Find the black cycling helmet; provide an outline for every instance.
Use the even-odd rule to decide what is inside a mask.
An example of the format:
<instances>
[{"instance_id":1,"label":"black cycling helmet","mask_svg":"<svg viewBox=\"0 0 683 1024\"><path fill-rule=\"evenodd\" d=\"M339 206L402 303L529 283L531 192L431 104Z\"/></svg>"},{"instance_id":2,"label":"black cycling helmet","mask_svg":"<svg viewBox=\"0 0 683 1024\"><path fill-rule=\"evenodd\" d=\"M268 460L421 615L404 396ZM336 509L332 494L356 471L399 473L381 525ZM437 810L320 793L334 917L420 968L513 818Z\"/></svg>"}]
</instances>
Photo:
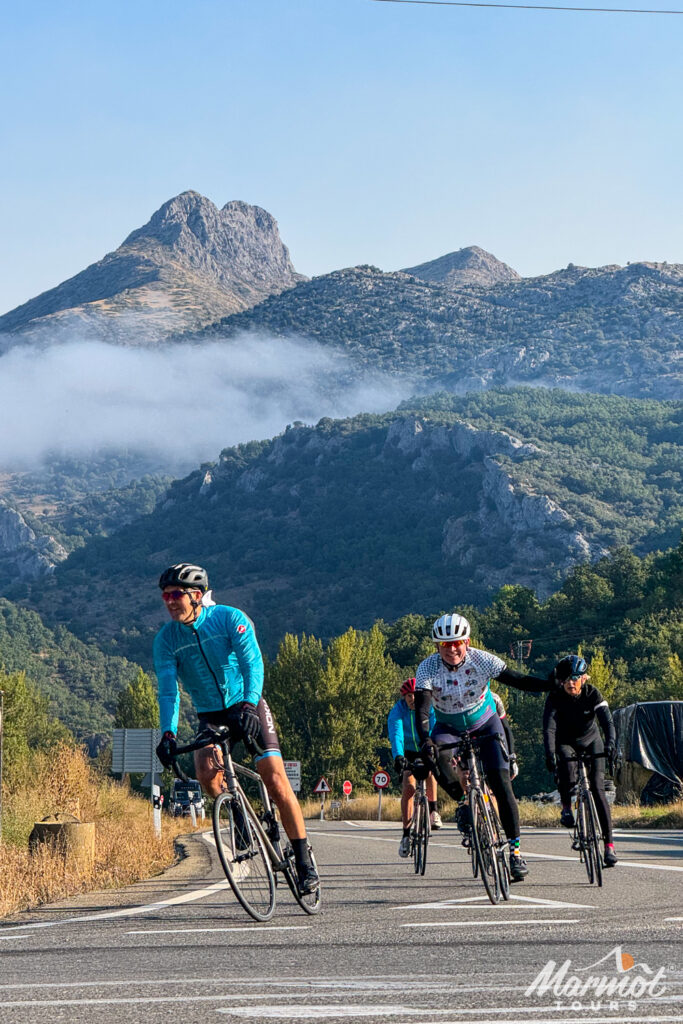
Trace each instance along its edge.
<instances>
[{"instance_id":1,"label":"black cycling helmet","mask_svg":"<svg viewBox=\"0 0 683 1024\"><path fill-rule=\"evenodd\" d=\"M189 563L178 563L167 568L160 576L158 585L161 590L169 586L177 586L186 589L195 589L205 593L209 588L208 576L206 570L196 565Z\"/></svg>"},{"instance_id":2,"label":"black cycling helmet","mask_svg":"<svg viewBox=\"0 0 683 1024\"><path fill-rule=\"evenodd\" d=\"M556 676L563 681L572 678L579 678L588 672L588 667L585 659L578 655L571 655L562 659L558 664L556 668Z\"/></svg>"}]
</instances>

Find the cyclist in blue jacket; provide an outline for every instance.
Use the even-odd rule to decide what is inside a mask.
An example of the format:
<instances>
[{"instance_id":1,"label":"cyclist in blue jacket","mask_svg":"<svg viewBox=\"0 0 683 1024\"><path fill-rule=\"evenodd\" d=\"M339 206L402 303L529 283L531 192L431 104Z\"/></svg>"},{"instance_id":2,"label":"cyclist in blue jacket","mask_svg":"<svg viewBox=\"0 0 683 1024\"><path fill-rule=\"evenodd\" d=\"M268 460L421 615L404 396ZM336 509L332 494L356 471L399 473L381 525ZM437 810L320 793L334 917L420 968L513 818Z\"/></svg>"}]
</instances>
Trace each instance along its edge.
<instances>
[{"instance_id":1,"label":"cyclist in blue jacket","mask_svg":"<svg viewBox=\"0 0 683 1024\"><path fill-rule=\"evenodd\" d=\"M217 604L211 599L207 573L203 568L189 563L178 563L165 570L158 581L170 619L157 633L154 643L154 664L157 677L162 737L157 752L162 763L169 765L175 753L180 700L178 679L190 697L201 724L229 726L231 743L251 739L261 751L255 759L255 766L276 806L294 851L300 888L304 892L313 892L320 881L311 861L303 816L285 771L272 713L262 695L264 673L263 660L251 619L239 609ZM220 748L210 746L194 752L195 774L207 794L215 798L222 790L224 784Z\"/></svg>"},{"instance_id":2,"label":"cyclist in blue jacket","mask_svg":"<svg viewBox=\"0 0 683 1024\"><path fill-rule=\"evenodd\" d=\"M410 857L410 828L413 810L413 800L416 789L416 782L413 765L419 754L420 742L415 719L415 678L410 678L403 683L400 689L401 698L391 708L388 718L388 731L396 773L401 776L402 782L401 809L402 813L403 835L399 847L399 856L405 858ZM430 812L430 822L432 829L442 828L442 821L437 808L437 784L431 771L426 777L426 789ZM430 708L430 729L436 720L434 711Z\"/></svg>"}]
</instances>

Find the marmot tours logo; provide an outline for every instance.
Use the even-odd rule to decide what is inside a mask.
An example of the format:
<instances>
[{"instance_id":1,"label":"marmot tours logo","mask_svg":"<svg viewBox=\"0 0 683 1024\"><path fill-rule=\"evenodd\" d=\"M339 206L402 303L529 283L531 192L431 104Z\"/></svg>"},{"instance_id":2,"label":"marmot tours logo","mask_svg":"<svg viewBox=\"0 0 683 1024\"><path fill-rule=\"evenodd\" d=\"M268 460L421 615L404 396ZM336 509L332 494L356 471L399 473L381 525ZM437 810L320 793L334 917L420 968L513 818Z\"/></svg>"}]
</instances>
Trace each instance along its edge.
<instances>
[{"instance_id":1,"label":"marmot tours logo","mask_svg":"<svg viewBox=\"0 0 683 1024\"><path fill-rule=\"evenodd\" d=\"M578 1009L607 1009L616 1010L623 1008L635 1009L637 1000L642 998L657 999L664 994L665 988L662 983L667 969L661 967L656 971L643 962L637 962L631 954L622 951L622 946L616 946L601 959L585 967L573 967L570 958L559 965L553 960L549 960L525 991L526 997L551 995L557 998L559 1007ZM572 1000L569 1004L560 1000ZM595 970L602 967L602 973ZM618 1001L623 1000L621 1008Z\"/></svg>"}]
</instances>

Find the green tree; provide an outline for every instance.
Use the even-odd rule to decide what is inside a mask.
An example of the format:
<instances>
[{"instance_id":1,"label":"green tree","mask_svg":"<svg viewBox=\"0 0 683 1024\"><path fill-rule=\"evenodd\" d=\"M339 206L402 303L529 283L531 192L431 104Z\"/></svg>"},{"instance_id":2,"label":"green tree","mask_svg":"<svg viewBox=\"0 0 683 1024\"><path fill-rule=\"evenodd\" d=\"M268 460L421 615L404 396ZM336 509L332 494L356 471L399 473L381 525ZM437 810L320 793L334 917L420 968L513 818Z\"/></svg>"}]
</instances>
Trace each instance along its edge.
<instances>
[{"instance_id":1,"label":"green tree","mask_svg":"<svg viewBox=\"0 0 683 1024\"><path fill-rule=\"evenodd\" d=\"M135 680L123 688L119 694L114 724L115 728L158 728L160 723L159 708L155 691L151 679L143 670L139 669Z\"/></svg>"},{"instance_id":2,"label":"green tree","mask_svg":"<svg viewBox=\"0 0 683 1024\"><path fill-rule=\"evenodd\" d=\"M3 774L5 783L9 786L25 777L31 753L36 750L47 750L61 742L73 742L73 736L64 725L50 714L50 702L26 676L24 672L7 673L3 668L0 672L0 688L3 692Z\"/></svg>"}]
</instances>

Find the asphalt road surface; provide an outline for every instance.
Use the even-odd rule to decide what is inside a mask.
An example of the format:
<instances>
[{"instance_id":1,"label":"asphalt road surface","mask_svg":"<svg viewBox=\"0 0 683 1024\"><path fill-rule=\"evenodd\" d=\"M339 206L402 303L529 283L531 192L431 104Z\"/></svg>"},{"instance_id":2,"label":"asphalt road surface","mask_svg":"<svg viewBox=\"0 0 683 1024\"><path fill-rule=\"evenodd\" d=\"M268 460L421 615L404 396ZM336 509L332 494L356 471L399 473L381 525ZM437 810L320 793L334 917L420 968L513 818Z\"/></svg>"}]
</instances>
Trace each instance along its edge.
<instances>
[{"instance_id":1,"label":"asphalt road surface","mask_svg":"<svg viewBox=\"0 0 683 1024\"><path fill-rule=\"evenodd\" d=\"M250 921L228 888L211 844L199 835L188 840L189 856L166 874L131 887L65 901L0 923L0 1021L15 1024L143 1022L278 1022L367 1020L369 1024L502 1024L592 1022L683 1022L683 832L616 832L619 866L606 873L603 889L590 885L564 830L524 830L523 849L531 871L526 881L513 885L510 902L492 906L472 873L454 824L433 835L425 878L415 876L411 862L397 858L400 831L394 823L309 822L324 885L323 907L316 918L304 915L285 888L279 886L276 913L265 925Z\"/></svg>"}]
</instances>

